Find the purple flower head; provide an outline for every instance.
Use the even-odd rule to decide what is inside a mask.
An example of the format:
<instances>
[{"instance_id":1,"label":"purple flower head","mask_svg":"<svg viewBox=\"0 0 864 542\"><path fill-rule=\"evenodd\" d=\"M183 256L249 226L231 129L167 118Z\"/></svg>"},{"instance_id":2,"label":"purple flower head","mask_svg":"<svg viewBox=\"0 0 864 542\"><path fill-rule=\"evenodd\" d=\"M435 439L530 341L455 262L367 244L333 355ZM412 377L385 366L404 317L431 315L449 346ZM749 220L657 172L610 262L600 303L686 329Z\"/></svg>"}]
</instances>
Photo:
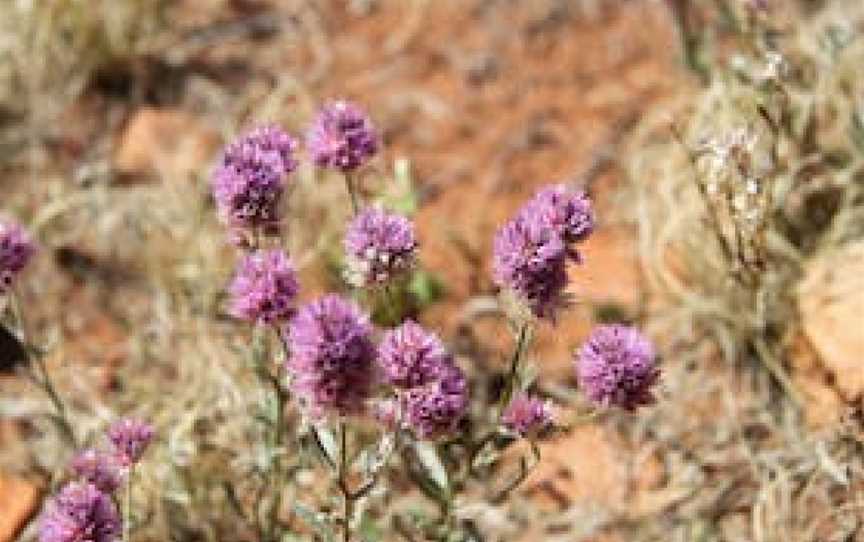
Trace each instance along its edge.
<instances>
[{"instance_id":1,"label":"purple flower head","mask_svg":"<svg viewBox=\"0 0 864 542\"><path fill-rule=\"evenodd\" d=\"M555 230L565 243L570 244L583 241L589 237L594 228L594 215L591 201L583 191L572 191L562 184L555 184L542 189L521 209L520 214L524 216L533 215L533 219L542 223ZM574 256L578 261L578 256L574 252Z\"/></svg>"},{"instance_id":2,"label":"purple flower head","mask_svg":"<svg viewBox=\"0 0 864 542\"><path fill-rule=\"evenodd\" d=\"M522 436L535 435L552 425L552 413L548 403L538 398L522 393L515 396L510 402L503 414L501 420L504 426Z\"/></svg>"},{"instance_id":3,"label":"purple flower head","mask_svg":"<svg viewBox=\"0 0 864 542\"><path fill-rule=\"evenodd\" d=\"M307 134L307 146L313 160L319 167L335 169L345 172L356 170L377 152L379 141L377 132L368 116L361 108L350 102L341 100L330 102L324 105L313 122Z\"/></svg>"},{"instance_id":4,"label":"purple flower head","mask_svg":"<svg viewBox=\"0 0 864 542\"><path fill-rule=\"evenodd\" d=\"M10 222L0 221L0 294L4 293L11 285L16 277L28 263L35 252L35 244L27 233L20 225Z\"/></svg>"},{"instance_id":5,"label":"purple flower head","mask_svg":"<svg viewBox=\"0 0 864 542\"><path fill-rule=\"evenodd\" d=\"M561 238L536 217L519 215L499 229L495 237L493 258L494 280L499 286L510 289L528 305L535 316L554 319L557 309L566 304L564 292L567 284L566 264L568 256L567 249Z\"/></svg>"},{"instance_id":6,"label":"purple flower head","mask_svg":"<svg viewBox=\"0 0 864 542\"><path fill-rule=\"evenodd\" d=\"M399 388L411 388L424 385L433 381L440 380L447 370L445 366L453 364L451 355L447 352L439 338L433 333L427 331L415 322L408 320L398 327L387 332L380 343L378 351L378 361L385 380L392 385Z\"/></svg>"},{"instance_id":7,"label":"purple flower head","mask_svg":"<svg viewBox=\"0 0 864 542\"><path fill-rule=\"evenodd\" d=\"M121 522L115 506L110 497L92 484L84 482L71 482L64 486L60 491L48 504L40 519L39 530L39 542L115 542L120 536Z\"/></svg>"},{"instance_id":8,"label":"purple flower head","mask_svg":"<svg viewBox=\"0 0 864 542\"><path fill-rule=\"evenodd\" d=\"M265 324L287 321L295 312L295 302L299 289L299 285L294 268L289 258L282 250L261 250L244 255L238 264L233 280L229 286L230 298L230 310L232 315L243 320Z\"/></svg>"},{"instance_id":9,"label":"purple flower head","mask_svg":"<svg viewBox=\"0 0 864 542\"><path fill-rule=\"evenodd\" d=\"M115 455L91 449L88 449L76 456L73 460L71 465L74 473L95 486L101 491L107 493L113 493L120 485L124 476L123 468Z\"/></svg>"},{"instance_id":10,"label":"purple flower head","mask_svg":"<svg viewBox=\"0 0 864 542\"><path fill-rule=\"evenodd\" d=\"M212 184L214 196L221 216L225 223L236 228L257 228L273 229L278 225L280 202L285 189L285 177L297 168L298 162L293 157L298 145L295 139L277 126L267 125L258 128L240 138L225 148L221 161L214 173Z\"/></svg>"},{"instance_id":11,"label":"purple flower head","mask_svg":"<svg viewBox=\"0 0 864 542\"><path fill-rule=\"evenodd\" d=\"M428 384L410 389L403 394L406 425L412 429L419 438L426 439L431 439L453 433L468 407L468 388L464 374L457 365L448 363L441 366L441 374L439 379Z\"/></svg>"},{"instance_id":12,"label":"purple flower head","mask_svg":"<svg viewBox=\"0 0 864 542\"><path fill-rule=\"evenodd\" d=\"M150 424L136 419L123 419L112 424L107 431L107 435L114 448L117 458L125 467L138 462L156 433Z\"/></svg>"},{"instance_id":13,"label":"purple flower head","mask_svg":"<svg viewBox=\"0 0 864 542\"><path fill-rule=\"evenodd\" d=\"M296 393L301 397L312 415L318 416L331 412L341 415L353 414L362 411L365 400L369 397L374 377L375 346L372 341L372 326L356 305L337 295L330 294L303 306L290 323L288 331L291 354L288 364Z\"/></svg>"},{"instance_id":14,"label":"purple flower head","mask_svg":"<svg viewBox=\"0 0 864 542\"><path fill-rule=\"evenodd\" d=\"M412 223L406 217L372 208L366 208L358 214L350 224L345 237L344 246L347 257L347 279L353 285L360 287L383 284L413 268L417 258L417 244Z\"/></svg>"},{"instance_id":15,"label":"purple flower head","mask_svg":"<svg viewBox=\"0 0 864 542\"><path fill-rule=\"evenodd\" d=\"M616 406L632 411L639 406L652 403L654 399L652 389L659 377L653 345L634 327L617 324L598 326L576 354L576 371L581 386L590 400L605 407Z\"/></svg>"}]
</instances>

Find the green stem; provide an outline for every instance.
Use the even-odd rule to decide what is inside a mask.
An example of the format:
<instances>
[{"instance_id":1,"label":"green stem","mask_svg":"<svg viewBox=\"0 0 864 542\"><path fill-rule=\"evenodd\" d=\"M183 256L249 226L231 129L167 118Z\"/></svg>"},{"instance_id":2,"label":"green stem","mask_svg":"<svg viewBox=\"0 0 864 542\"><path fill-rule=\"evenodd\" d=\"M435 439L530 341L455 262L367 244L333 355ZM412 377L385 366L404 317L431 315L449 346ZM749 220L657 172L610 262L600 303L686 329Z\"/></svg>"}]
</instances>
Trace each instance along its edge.
<instances>
[{"instance_id":1,"label":"green stem","mask_svg":"<svg viewBox=\"0 0 864 542\"><path fill-rule=\"evenodd\" d=\"M344 508L343 513L344 521L343 542L350 542L350 523L353 511L353 505L354 497L348 487L347 477L348 465L347 434L347 425L344 420L340 422L340 453L339 480L339 484L343 497Z\"/></svg>"},{"instance_id":2,"label":"green stem","mask_svg":"<svg viewBox=\"0 0 864 542\"><path fill-rule=\"evenodd\" d=\"M123 517L122 538L123 542L130 542L131 530L131 506L132 488L134 472L134 466L130 464L125 486L125 496Z\"/></svg>"},{"instance_id":3,"label":"green stem","mask_svg":"<svg viewBox=\"0 0 864 542\"><path fill-rule=\"evenodd\" d=\"M356 216L358 214L360 206L353 175L352 173L344 172L344 179L351 201L353 214Z\"/></svg>"},{"instance_id":4,"label":"green stem","mask_svg":"<svg viewBox=\"0 0 864 542\"><path fill-rule=\"evenodd\" d=\"M498 418L502 415L518 386L518 378L519 366L527 343L529 323L526 321L521 324L519 331L516 346L510 363L510 367L503 394L502 392L498 413Z\"/></svg>"}]
</instances>

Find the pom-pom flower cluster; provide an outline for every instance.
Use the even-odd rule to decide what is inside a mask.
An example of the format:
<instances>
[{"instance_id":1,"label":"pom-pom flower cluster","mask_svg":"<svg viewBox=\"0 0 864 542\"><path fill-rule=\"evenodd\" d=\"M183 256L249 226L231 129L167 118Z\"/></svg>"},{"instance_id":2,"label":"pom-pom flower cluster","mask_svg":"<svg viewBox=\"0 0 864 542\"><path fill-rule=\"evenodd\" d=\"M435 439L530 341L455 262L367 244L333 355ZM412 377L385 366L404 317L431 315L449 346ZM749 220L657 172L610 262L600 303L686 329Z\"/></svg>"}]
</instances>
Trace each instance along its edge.
<instances>
[{"instance_id":1,"label":"pom-pom flower cluster","mask_svg":"<svg viewBox=\"0 0 864 542\"><path fill-rule=\"evenodd\" d=\"M378 151L378 134L366 113L351 102L340 100L326 103L314 121L306 136L307 147L315 164L321 167L339 170L343 172L349 172L357 169L372 157Z\"/></svg>"},{"instance_id":2,"label":"pom-pom flower cluster","mask_svg":"<svg viewBox=\"0 0 864 542\"><path fill-rule=\"evenodd\" d=\"M78 479L68 483L48 503L40 519L39 542L114 542L119 537L122 523L111 495L118 489L124 479L129 476L131 467L139 461L154 435L153 427L141 420L125 419L114 423L106 432L111 445L110 451L88 449L78 455L72 462L71 467Z\"/></svg>"},{"instance_id":3,"label":"pom-pom flower cluster","mask_svg":"<svg viewBox=\"0 0 864 542\"><path fill-rule=\"evenodd\" d=\"M111 497L89 482L71 482L62 488L59 492L47 505L39 526L39 542L113 542L118 539L121 529L121 520Z\"/></svg>"},{"instance_id":4,"label":"pom-pom flower cluster","mask_svg":"<svg viewBox=\"0 0 864 542\"><path fill-rule=\"evenodd\" d=\"M31 259L35 251L35 244L27 233L20 225L6 221L0 221L0 295L10 288L16 276L24 269Z\"/></svg>"},{"instance_id":5,"label":"pom-pom flower cluster","mask_svg":"<svg viewBox=\"0 0 864 542\"><path fill-rule=\"evenodd\" d=\"M415 266L417 257L417 243L412 223L403 216L368 207L359 213L349 225L344 242L344 247L347 259L347 279L350 284L360 287L384 284L399 276L403 275Z\"/></svg>"},{"instance_id":6,"label":"pom-pom flower cluster","mask_svg":"<svg viewBox=\"0 0 864 542\"><path fill-rule=\"evenodd\" d=\"M298 145L294 138L276 126L262 126L243 136L226 148L213 177L213 192L222 220L231 227L252 229L261 228L266 231L275 229L278 225L281 199L285 189L286 176L297 168L298 163L294 157Z\"/></svg>"},{"instance_id":7,"label":"pom-pom flower cluster","mask_svg":"<svg viewBox=\"0 0 864 542\"><path fill-rule=\"evenodd\" d=\"M288 339L291 351L288 366L296 393L301 397L310 413L316 416L331 412L341 415L355 414L363 410L365 400L369 397L374 377L373 365L376 351L372 338L372 326L356 305L336 295L331 294L303 306L289 324Z\"/></svg>"},{"instance_id":8,"label":"pom-pom flower cluster","mask_svg":"<svg viewBox=\"0 0 864 542\"><path fill-rule=\"evenodd\" d=\"M576 354L575 367L580 384L588 398L599 405L605 407L615 406L631 411L640 406L652 403L654 399L652 389L659 377L653 345L634 327L618 324L597 326L586 342Z\"/></svg>"},{"instance_id":9,"label":"pom-pom flower cluster","mask_svg":"<svg viewBox=\"0 0 864 542\"><path fill-rule=\"evenodd\" d=\"M569 191L564 185L553 185L538 192L535 197L523 206L514 218L499 229L494 239L493 256L494 279L499 286L510 289L523 300L537 317L554 319L558 309L566 304L565 290L567 283L566 263L569 259L580 263L581 257L574 244L585 240L592 233L594 225L593 213L590 201L582 191Z\"/></svg>"},{"instance_id":10,"label":"pom-pom flower cluster","mask_svg":"<svg viewBox=\"0 0 864 542\"><path fill-rule=\"evenodd\" d=\"M239 262L234 278L229 287L232 315L243 320L265 324L271 324L287 321L294 314L299 285L294 267L288 257L282 250L258 250L244 255Z\"/></svg>"},{"instance_id":11,"label":"pom-pom flower cluster","mask_svg":"<svg viewBox=\"0 0 864 542\"><path fill-rule=\"evenodd\" d=\"M552 425L552 412L548 402L521 392L512 399L502 415L501 421L504 426L513 432L523 437L536 435Z\"/></svg>"},{"instance_id":12,"label":"pom-pom flower cluster","mask_svg":"<svg viewBox=\"0 0 864 542\"><path fill-rule=\"evenodd\" d=\"M385 380L395 388L405 424L421 438L433 438L452 432L465 413L468 400L467 382L463 373L436 335L427 331L413 321L407 321L397 328L386 333L379 346L378 359Z\"/></svg>"}]
</instances>

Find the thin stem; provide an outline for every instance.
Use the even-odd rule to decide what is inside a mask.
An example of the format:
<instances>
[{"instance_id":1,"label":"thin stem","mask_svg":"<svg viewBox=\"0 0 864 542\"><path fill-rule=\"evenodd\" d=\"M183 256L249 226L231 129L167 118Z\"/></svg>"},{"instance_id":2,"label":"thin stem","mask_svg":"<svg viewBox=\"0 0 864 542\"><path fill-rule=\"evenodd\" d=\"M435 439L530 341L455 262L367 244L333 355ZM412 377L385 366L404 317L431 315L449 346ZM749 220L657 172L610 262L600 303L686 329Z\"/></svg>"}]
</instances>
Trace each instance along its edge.
<instances>
[{"instance_id":1,"label":"thin stem","mask_svg":"<svg viewBox=\"0 0 864 542\"><path fill-rule=\"evenodd\" d=\"M348 463L347 436L347 425L344 420L340 422L340 455L339 478L339 484L343 497L344 508L343 513L344 520L343 541L350 542L350 523L353 512L353 508L354 496L348 487L347 479Z\"/></svg>"},{"instance_id":2,"label":"thin stem","mask_svg":"<svg viewBox=\"0 0 864 542\"><path fill-rule=\"evenodd\" d=\"M69 420L66 407L54 385L44 361L42 350L30 344L30 335L17 293L13 291L11 298L13 314L22 337L22 342L39 371L39 376L31 374L32 381L45 392L54 407L55 414L52 418L60 431L74 449L79 449L72 425Z\"/></svg>"},{"instance_id":3,"label":"thin stem","mask_svg":"<svg viewBox=\"0 0 864 542\"><path fill-rule=\"evenodd\" d=\"M352 206L352 211L355 216L358 214L360 206L355 184L353 174L349 172L345 172L343 175L347 190L349 194Z\"/></svg>"},{"instance_id":4,"label":"thin stem","mask_svg":"<svg viewBox=\"0 0 864 542\"><path fill-rule=\"evenodd\" d=\"M131 528L131 506L132 488L134 472L134 464L129 466L129 471L126 479L125 490L125 496L123 517L122 538L123 542L130 542Z\"/></svg>"},{"instance_id":5,"label":"thin stem","mask_svg":"<svg viewBox=\"0 0 864 542\"><path fill-rule=\"evenodd\" d=\"M531 462L524 456L520 458L520 472L510 483L495 496L492 501L497 504L503 502L527 477L540 461L540 452L539 448L534 440L529 440L529 444L532 452L531 458Z\"/></svg>"},{"instance_id":6,"label":"thin stem","mask_svg":"<svg viewBox=\"0 0 864 542\"><path fill-rule=\"evenodd\" d=\"M498 411L499 420L517 387L518 383L518 372L520 363L523 356L527 341L529 325L528 320L521 324L519 331L516 346L510 364L510 368L503 393L502 394Z\"/></svg>"}]
</instances>

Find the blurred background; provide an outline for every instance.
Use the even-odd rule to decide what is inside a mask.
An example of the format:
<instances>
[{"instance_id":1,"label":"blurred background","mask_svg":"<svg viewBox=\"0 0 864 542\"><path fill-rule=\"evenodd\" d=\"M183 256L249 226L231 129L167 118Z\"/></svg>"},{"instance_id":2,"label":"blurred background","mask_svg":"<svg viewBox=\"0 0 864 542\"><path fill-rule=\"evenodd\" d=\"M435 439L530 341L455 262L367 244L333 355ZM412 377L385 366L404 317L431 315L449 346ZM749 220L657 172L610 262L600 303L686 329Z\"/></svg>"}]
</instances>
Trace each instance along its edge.
<instances>
[{"instance_id":1,"label":"blurred background","mask_svg":"<svg viewBox=\"0 0 864 542\"><path fill-rule=\"evenodd\" d=\"M481 316L496 293L489 268L493 232L540 186L562 180L586 187L596 200L600 226L585 248L585 263L570 276L579 304L555 325L540 330L534 355L547 395L566 403L576 387L569 355L596 322L619 318L644 324L661 346L665 373L659 404L637 415L610 414L543 442L544 461L521 488L516 506L472 502L463 513L490 540L736 540L864 540L861 431L864 248L862 132L864 109L864 12L859 0L750 2L734 0L0 0L0 211L25 223L40 242L40 253L18 293L29 330L49 351L47 359L81 434L94 436L117 412L146 414L160 427L161 444L145 469L141 506L149 520L138 540L251 540L218 505L216 481L243 476L242 460L227 463L219 445L254 440L241 426L247 406L259 399L235 361L249 336L225 316L223 292L235 261L209 195L209 176L222 145L256 122L273 120L298 135L327 98L349 98L364 106L381 130L385 145L374 166L373 187L411 202L428 276L413 297L417 318L440 332L472 372L502 371L509 342L504 325ZM804 188L784 191L773 254L777 262L768 294L771 326L744 329L739 287L717 280L724 272L704 247L712 243L693 189L677 132L695 146L724 127L759 123L757 108L742 116L727 100L770 62L765 47L779 51L790 67L789 81L776 78L791 116L776 175ZM44 418L51 404L11 369L0 377L0 541L33 540L31 521L69 455ZM323 182L304 169L293 191L288 225L306 299L339 284L332 262L349 208L338 182ZM412 539L383 533L376 540Z\"/></svg>"}]
</instances>

